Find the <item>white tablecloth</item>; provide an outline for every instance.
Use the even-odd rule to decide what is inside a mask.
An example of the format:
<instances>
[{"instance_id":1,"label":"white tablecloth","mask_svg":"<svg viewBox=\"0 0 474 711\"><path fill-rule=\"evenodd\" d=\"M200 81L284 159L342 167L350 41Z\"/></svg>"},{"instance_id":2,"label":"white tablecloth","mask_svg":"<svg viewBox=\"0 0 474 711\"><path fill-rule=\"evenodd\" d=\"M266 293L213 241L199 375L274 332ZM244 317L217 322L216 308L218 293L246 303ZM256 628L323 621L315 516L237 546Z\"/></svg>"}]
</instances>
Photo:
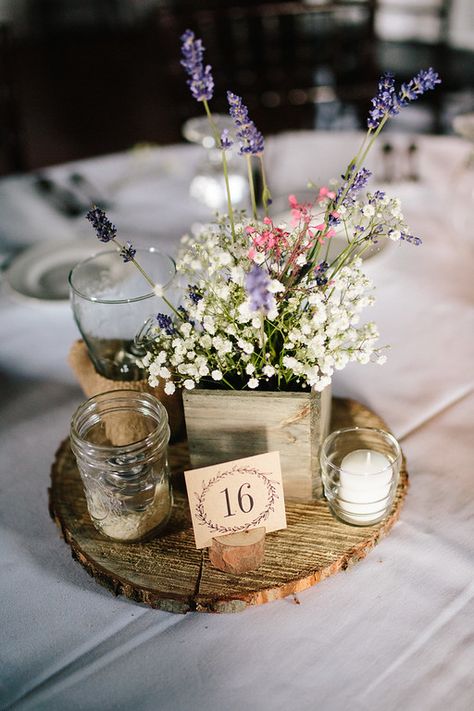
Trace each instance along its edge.
<instances>
[{"instance_id":1,"label":"white tablecloth","mask_svg":"<svg viewBox=\"0 0 474 711\"><path fill-rule=\"evenodd\" d=\"M0 297L1 457L0 502L0 707L25 710L217 710L362 710L465 711L474 707L474 521L472 453L474 340L473 235L454 229L453 213L458 169L469 148L454 138L421 137L418 142L422 182L393 184L392 190L405 198L405 212L414 231L425 239L422 247L394 244L365 264L377 285L377 303L370 313L380 326L382 343L392 344L386 366L351 366L336 375L335 393L357 399L379 412L399 438L407 458L411 484L400 522L363 562L299 595L300 606L288 598L233 615L188 614L183 616L152 610L112 595L93 581L73 559L48 515L47 500L50 467L57 445L67 434L71 414L83 397L66 364L67 351L77 333L68 305L20 303L5 291ZM152 150L144 155L126 154L84 162L78 167L114 196L115 206L109 214L122 231L174 250L179 235L194 221L206 219L206 210L187 198L187 189L200 149L183 146ZM268 169L276 195L303 188L307 179L324 180L339 173L355 151L355 135L285 134L268 142ZM10 244L25 244L48 239L86 239L87 225L59 216L33 192L29 175L0 181L0 236ZM50 172L58 179L79 166L63 166ZM401 147L407 139L395 136Z\"/></svg>"}]
</instances>

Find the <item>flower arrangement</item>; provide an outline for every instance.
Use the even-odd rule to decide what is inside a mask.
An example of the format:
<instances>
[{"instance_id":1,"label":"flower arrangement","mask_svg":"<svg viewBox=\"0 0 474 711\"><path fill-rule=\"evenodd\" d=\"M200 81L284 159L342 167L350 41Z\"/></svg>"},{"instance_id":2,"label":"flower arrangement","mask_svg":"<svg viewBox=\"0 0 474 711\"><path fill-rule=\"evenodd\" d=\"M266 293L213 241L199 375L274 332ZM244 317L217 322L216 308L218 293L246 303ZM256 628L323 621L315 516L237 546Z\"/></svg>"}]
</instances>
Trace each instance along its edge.
<instances>
[{"instance_id":1,"label":"flower arrangement","mask_svg":"<svg viewBox=\"0 0 474 711\"><path fill-rule=\"evenodd\" d=\"M393 74L383 74L369 112L367 133L359 150L339 180L327 186L314 187L314 201L302 202L290 194L291 223L275 224L268 214L271 197L264 166L264 139L251 119L241 98L229 91L227 97L241 156L247 161L251 203L251 216L233 209L228 177L226 152L234 145L228 130L219 135L209 107L214 88L211 67L204 64L204 47L189 29L182 37L182 62L193 98L203 104L221 154L227 194L227 213L183 238L176 271L186 284L181 305L177 308L169 304L171 315L160 313L149 334L144 362L152 387L164 383L165 392L171 396L178 386L190 390L198 385L218 388L284 390L325 389L335 372L351 361L384 363L386 357L377 345L378 331L374 322L360 324L361 311L374 302L372 282L363 273L361 255L373 244L385 239L419 245L422 239L412 235L402 216L400 201L380 191L363 193L371 174L362 164L378 135L391 116L441 82L433 68L423 70L397 91ZM159 285L154 285L135 261L133 246L117 243L115 228L97 207L88 216L102 241L115 241L125 261L134 262L153 286L156 293L162 295ZM330 241L337 231L345 236L345 246L335 258L329 259ZM256 160L262 177L261 217L259 213L252 170Z\"/></svg>"}]
</instances>

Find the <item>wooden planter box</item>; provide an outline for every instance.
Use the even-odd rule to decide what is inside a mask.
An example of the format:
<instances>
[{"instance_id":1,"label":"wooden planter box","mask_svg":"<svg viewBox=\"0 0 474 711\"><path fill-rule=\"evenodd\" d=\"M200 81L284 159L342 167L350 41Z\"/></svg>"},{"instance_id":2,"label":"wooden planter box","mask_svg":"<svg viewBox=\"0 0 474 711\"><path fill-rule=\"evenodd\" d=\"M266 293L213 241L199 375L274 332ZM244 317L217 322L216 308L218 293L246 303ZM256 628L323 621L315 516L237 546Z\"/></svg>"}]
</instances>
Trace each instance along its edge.
<instances>
[{"instance_id":1,"label":"wooden planter box","mask_svg":"<svg viewBox=\"0 0 474 711\"><path fill-rule=\"evenodd\" d=\"M197 468L272 451L280 451L285 497L289 499L308 500L322 497L319 460L320 447L329 429L331 402L331 391L328 386L322 393L262 392L199 389L183 392L184 410L192 468Z\"/></svg>"}]
</instances>

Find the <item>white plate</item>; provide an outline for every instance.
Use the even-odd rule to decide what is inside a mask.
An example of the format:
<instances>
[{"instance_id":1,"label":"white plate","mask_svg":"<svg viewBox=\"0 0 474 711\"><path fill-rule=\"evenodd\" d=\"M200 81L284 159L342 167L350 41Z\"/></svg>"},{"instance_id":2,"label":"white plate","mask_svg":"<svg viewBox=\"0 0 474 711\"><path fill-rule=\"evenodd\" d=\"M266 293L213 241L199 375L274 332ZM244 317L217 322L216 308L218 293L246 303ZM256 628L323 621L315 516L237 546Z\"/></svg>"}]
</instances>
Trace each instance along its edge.
<instances>
[{"instance_id":1,"label":"white plate","mask_svg":"<svg viewBox=\"0 0 474 711\"><path fill-rule=\"evenodd\" d=\"M67 301L69 297L68 275L74 265L98 251L98 243L83 240L71 242L45 242L31 247L19 255L11 264L4 276L6 284L16 295L36 301L43 301L56 303Z\"/></svg>"}]
</instances>

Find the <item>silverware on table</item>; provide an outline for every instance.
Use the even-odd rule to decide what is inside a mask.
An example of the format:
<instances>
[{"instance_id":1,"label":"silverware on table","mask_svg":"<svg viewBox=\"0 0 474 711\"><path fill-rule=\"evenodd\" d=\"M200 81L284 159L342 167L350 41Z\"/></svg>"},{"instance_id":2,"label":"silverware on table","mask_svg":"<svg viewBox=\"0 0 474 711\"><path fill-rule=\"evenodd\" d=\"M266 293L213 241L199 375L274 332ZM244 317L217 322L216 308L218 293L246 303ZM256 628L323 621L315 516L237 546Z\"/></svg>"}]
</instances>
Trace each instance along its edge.
<instances>
[{"instance_id":1,"label":"silverware on table","mask_svg":"<svg viewBox=\"0 0 474 711\"><path fill-rule=\"evenodd\" d=\"M389 142L385 142L381 147L382 159L383 170L382 181L386 183L392 183L395 179L395 156L394 149L393 145Z\"/></svg>"},{"instance_id":2,"label":"silverware on table","mask_svg":"<svg viewBox=\"0 0 474 711\"><path fill-rule=\"evenodd\" d=\"M50 178L42 174L40 174L35 177L34 186L44 199L48 201L51 205L60 212L69 217L75 217L84 214L91 205L74 192L57 183Z\"/></svg>"},{"instance_id":3,"label":"silverware on table","mask_svg":"<svg viewBox=\"0 0 474 711\"><path fill-rule=\"evenodd\" d=\"M95 205L105 210L111 206L111 200L104 195L102 191L97 188L97 186L92 183L90 179L81 173L75 172L68 175L68 181L84 198L89 206Z\"/></svg>"},{"instance_id":4,"label":"silverware on table","mask_svg":"<svg viewBox=\"0 0 474 711\"><path fill-rule=\"evenodd\" d=\"M419 169L418 152L418 147L415 143L411 143L407 148L408 166L408 172L407 176L408 180L415 181L420 181Z\"/></svg>"}]
</instances>

